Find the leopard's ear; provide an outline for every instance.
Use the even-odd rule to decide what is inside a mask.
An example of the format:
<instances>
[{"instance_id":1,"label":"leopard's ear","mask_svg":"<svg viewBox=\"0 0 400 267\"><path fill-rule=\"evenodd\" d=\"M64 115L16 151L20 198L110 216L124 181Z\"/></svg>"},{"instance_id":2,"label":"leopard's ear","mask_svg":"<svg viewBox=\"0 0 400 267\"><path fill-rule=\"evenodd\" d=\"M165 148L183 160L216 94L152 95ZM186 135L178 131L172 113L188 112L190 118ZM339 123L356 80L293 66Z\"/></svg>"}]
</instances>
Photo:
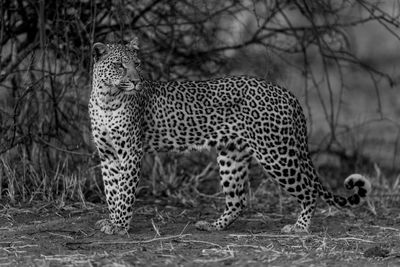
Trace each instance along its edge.
<instances>
[{"instance_id":1,"label":"leopard's ear","mask_svg":"<svg viewBox=\"0 0 400 267\"><path fill-rule=\"evenodd\" d=\"M139 41L138 37L134 37L129 43L127 46L129 49L134 50L139 50Z\"/></svg>"},{"instance_id":2,"label":"leopard's ear","mask_svg":"<svg viewBox=\"0 0 400 267\"><path fill-rule=\"evenodd\" d=\"M105 44L98 42L99 43L95 43L92 48L94 61L95 63L99 61L101 57L107 53L108 52L108 48Z\"/></svg>"}]
</instances>

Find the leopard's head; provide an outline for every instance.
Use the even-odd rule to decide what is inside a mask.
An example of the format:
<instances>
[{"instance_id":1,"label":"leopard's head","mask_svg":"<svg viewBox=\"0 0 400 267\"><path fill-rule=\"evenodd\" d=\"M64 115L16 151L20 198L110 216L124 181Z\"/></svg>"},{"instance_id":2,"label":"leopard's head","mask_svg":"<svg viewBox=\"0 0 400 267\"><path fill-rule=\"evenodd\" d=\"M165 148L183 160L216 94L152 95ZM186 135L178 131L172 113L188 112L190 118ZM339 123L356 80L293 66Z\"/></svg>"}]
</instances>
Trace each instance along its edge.
<instances>
[{"instance_id":1,"label":"leopard's head","mask_svg":"<svg viewBox=\"0 0 400 267\"><path fill-rule=\"evenodd\" d=\"M111 91L118 89L128 91L139 91L142 80L140 62L138 55L139 46L138 43L138 38L135 37L128 45L118 44L111 44L95 43L93 46L93 56L94 60L93 73L93 86L98 90Z\"/></svg>"}]
</instances>

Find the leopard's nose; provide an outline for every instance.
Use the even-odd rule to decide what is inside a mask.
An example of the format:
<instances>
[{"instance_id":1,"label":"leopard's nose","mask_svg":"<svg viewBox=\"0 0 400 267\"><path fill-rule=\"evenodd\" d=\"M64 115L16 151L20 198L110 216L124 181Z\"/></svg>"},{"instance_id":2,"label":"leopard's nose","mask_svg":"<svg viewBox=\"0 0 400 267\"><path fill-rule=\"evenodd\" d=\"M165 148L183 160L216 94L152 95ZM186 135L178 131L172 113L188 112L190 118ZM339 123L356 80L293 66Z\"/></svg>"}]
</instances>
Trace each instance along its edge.
<instances>
[{"instance_id":1,"label":"leopard's nose","mask_svg":"<svg viewBox=\"0 0 400 267\"><path fill-rule=\"evenodd\" d=\"M140 77L138 72L135 67L131 66L130 65L127 69L126 74L126 76L125 76L127 80L132 81L136 81L140 80Z\"/></svg>"}]
</instances>

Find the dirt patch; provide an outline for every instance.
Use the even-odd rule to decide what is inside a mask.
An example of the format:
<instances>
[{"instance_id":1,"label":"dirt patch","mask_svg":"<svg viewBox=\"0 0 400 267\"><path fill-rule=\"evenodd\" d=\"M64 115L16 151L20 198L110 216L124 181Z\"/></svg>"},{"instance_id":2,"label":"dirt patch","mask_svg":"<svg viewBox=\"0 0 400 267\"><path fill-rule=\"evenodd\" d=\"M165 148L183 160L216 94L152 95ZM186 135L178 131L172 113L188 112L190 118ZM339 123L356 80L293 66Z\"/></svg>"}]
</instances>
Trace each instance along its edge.
<instances>
[{"instance_id":1,"label":"dirt patch","mask_svg":"<svg viewBox=\"0 0 400 267\"><path fill-rule=\"evenodd\" d=\"M176 207L139 201L135 206L135 213L128 236L109 236L101 233L93 228L96 221L107 216L106 206L83 203L64 205L61 209L54 204L37 203L18 207L3 206L0 215L0 266L123 266L178 266L195 266L199 265L216 266L228 265L237 266L263 266L267 265L284 266L301 266L320 265L337 266L400 265L400 245L399 210L390 210L375 217L365 207L354 212L355 216L350 216L343 211L330 215L323 209L318 209L314 217L310 234L298 235L286 235L279 233L284 224L295 223L296 213L291 204L280 213L261 212L263 207L253 207L244 213L228 230L220 232L202 232L195 229L194 224L197 220L217 218L219 211L209 204L194 208Z\"/></svg>"}]
</instances>

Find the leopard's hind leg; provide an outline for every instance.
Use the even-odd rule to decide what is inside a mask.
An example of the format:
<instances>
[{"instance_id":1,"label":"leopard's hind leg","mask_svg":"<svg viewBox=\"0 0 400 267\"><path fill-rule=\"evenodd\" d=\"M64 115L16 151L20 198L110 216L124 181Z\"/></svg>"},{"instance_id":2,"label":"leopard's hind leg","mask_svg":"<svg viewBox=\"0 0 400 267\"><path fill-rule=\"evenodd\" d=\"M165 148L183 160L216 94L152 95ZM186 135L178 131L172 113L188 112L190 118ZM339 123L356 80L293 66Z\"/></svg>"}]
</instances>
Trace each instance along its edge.
<instances>
[{"instance_id":1,"label":"leopard's hind leg","mask_svg":"<svg viewBox=\"0 0 400 267\"><path fill-rule=\"evenodd\" d=\"M196 228L200 230L212 231L215 230L222 230L224 229L238 218L242 210L246 205L246 192L245 188L248 177L248 172L249 162L251 155L248 151L227 150L229 149L220 151L217 159L220 170L220 181L225 197L225 211L216 221L211 223L204 221L200 221L196 223Z\"/></svg>"},{"instance_id":2,"label":"leopard's hind leg","mask_svg":"<svg viewBox=\"0 0 400 267\"><path fill-rule=\"evenodd\" d=\"M316 201L318 196L318 192L314 185L313 177L314 173L309 173L302 171L304 169L303 162L297 157L296 148L291 148L285 153L281 155L277 149L271 148L270 152L263 154L257 151L255 158L260 164L271 178L279 184L281 188L297 199L301 207L300 213L295 224L284 226L281 231L286 233L297 232L308 232L311 223L311 219L314 213L316 206ZM270 155L280 155L275 157Z\"/></svg>"}]
</instances>

